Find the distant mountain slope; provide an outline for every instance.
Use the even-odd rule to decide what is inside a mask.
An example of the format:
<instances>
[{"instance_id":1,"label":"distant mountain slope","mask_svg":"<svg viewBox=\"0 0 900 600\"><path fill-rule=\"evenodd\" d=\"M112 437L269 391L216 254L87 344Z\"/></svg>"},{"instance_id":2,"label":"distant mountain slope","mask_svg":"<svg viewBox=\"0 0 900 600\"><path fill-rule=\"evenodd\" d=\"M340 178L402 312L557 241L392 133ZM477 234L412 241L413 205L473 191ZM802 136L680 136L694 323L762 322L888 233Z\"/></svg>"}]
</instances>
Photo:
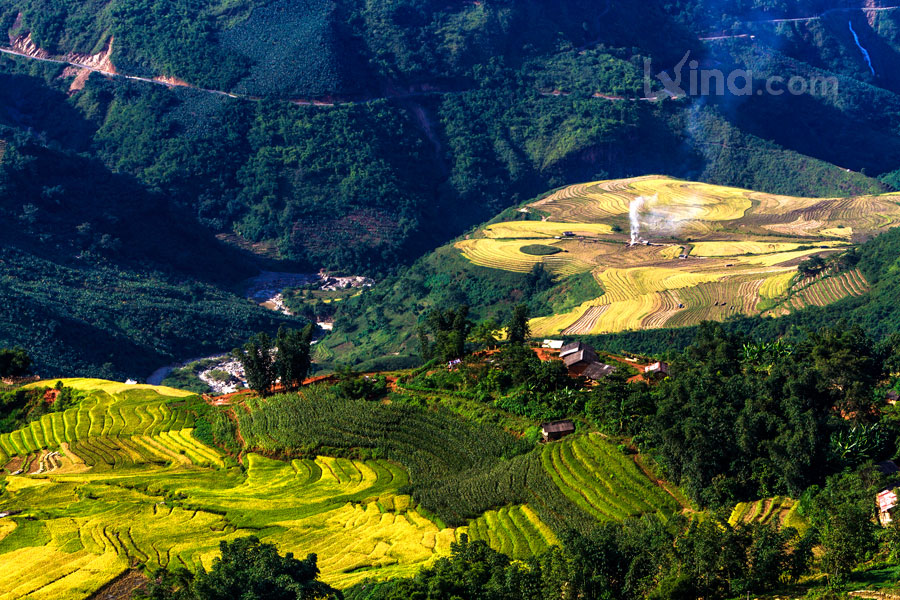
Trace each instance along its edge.
<instances>
[{"instance_id":1,"label":"distant mountain slope","mask_svg":"<svg viewBox=\"0 0 900 600\"><path fill-rule=\"evenodd\" d=\"M34 357L36 370L43 374L100 374L142 378L158 367L177 359L229 350L259 329L272 329L286 320L252 304L233 292L235 284L257 272L258 267L235 250L225 247L160 195L146 192L127 177L113 175L93 160L23 141L5 145L0 175L0 347L23 346Z\"/></svg>"},{"instance_id":2,"label":"distant mountain slope","mask_svg":"<svg viewBox=\"0 0 900 600\"><path fill-rule=\"evenodd\" d=\"M0 122L100 158L113 171L134 176L145 187L163 192L217 233L233 234L277 248L280 256L322 268L388 273L504 209L550 188L574 182L657 173L784 194L818 196L870 193L889 190L900 162L899 101L891 89L871 86L864 72L841 68L839 97L707 97L655 103L643 101L645 59L652 73L673 67L689 49L706 66L752 68L755 74L808 77L831 74L826 63L807 64L785 44L747 38L701 41L714 25L704 11L696 21L684 18L694 9L675 3L644 3L639 11L628 4L584 1L450 4L435 1L368 4L352 1L287 0L214 3L114 0L103 4L62 2L0 0L0 21L17 51L34 58L51 57L121 75L111 80L69 64L38 63L28 58L0 57ZM745 15L782 10L753 3ZM887 27L877 35L892 39ZM653 91L662 85L651 76Z\"/></svg>"}]
</instances>

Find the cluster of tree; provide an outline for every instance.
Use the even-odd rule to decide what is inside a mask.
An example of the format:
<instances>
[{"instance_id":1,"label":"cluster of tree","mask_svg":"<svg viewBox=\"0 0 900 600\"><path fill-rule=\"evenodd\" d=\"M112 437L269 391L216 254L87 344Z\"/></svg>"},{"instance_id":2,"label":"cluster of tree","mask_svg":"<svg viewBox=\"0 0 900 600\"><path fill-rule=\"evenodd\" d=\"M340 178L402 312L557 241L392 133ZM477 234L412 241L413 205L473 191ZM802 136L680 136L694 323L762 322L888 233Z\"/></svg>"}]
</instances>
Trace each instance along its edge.
<instances>
[{"instance_id":1,"label":"cluster of tree","mask_svg":"<svg viewBox=\"0 0 900 600\"><path fill-rule=\"evenodd\" d=\"M507 345L521 345L530 337L529 314L528 305L518 304L513 307L508 320L502 328L494 319L487 319L476 324L469 319L469 306L463 305L445 310L433 309L428 313L418 328L418 336L421 358L426 363L434 359L444 362L461 359L474 349L492 349L497 346L500 334L505 329Z\"/></svg>"},{"instance_id":2,"label":"cluster of tree","mask_svg":"<svg viewBox=\"0 0 900 600\"><path fill-rule=\"evenodd\" d=\"M310 554L303 560L295 558L292 553L281 555L275 545L263 543L255 536L220 543L220 556L214 560L211 569L207 572L202 566L196 574L183 569L175 571L163 569L157 572L147 589L135 594L136 600L230 600L241 599L300 600L336 600L344 598L341 592L320 581L316 554Z\"/></svg>"},{"instance_id":3,"label":"cluster of tree","mask_svg":"<svg viewBox=\"0 0 900 600\"><path fill-rule=\"evenodd\" d=\"M696 338L683 354L673 357L669 377L654 387L627 385L620 377L607 377L586 402L586 414L602 429L611 433L634 436L642 449L655 455L668 475L704 504L732 503L739 499L785 494L795 496L830 473L872 459L887 459L900 432L891 420L882 418L883 395L875 392L886 378L897 351L896 339L877 345L859 328L822 329L795 343L756 343L728 331L723 325L706 323L699 328ZM876 437L868 427L877 422L884 433Z\"/></svg>"},{"instance_id":4,"label":"cluster of tree","mask_svg":"<svg viewBox=\"0 0 900 600\"><path fill-rule=\"evenodd\" d=\"M11 377L20 377L26 375L30 372L32 361L26 350L22 348L19 347L15 348L0 348L0 378Z\"/></svg>"},{"instance_id":5,"label":"cluster of tree","mask_svg":"<svg viewBox=\"0 0 900 600\"><path fill-rule=\"evenodd\" d=\"M233 350L232 355L242 364L249 388L263 396L269 395L278 381L286 391L299 388L311 368L310 348L314 327L311 323L301 330L288 329L284 327L280 328L274 340L264 331L253 336L242 347Z\"/></svg>"},{"instance_id":6,"label":"cluster of tree","mask_svg":"<svg viewBox=\"0 0 900 600\"><path fill-rule=\"evenodd\" d=\"M798 266L798 270L801 275L805 277L814 277L822 273L829 272L839 272L852 269L858 265L860 258L858 253L855 249L825 258L819 255L815 255L801 262Z\"/></svg>"},{"instance_id":7,"label":"cluster of tree","mask_svg":"<svg viewBox=\"0 0 900 600\"><path fill-rule=\"evenodd\" d=\"M54 388L43 387L31 388L22 388L0 392L0 433L8 433L16 430L33 421L40 419L43 415L54 412L61 412L73 406L79 401L80 397L73 388L65 387L60 380Z\"/></svg>"},{"instance_id":8,"label":"cluster of tree","mask_svg":"<svg viewBox=\"0 0 900 600\"><path fill-rule=\"evenodd\" d=\"M348 600L450 600L454 598L479 598L489 600L535 600L549 598L603 598L611 600L692 600L696 598L719 599L766 592L776 587L783 581L795 581L808 570L812 557L811 538L798 535L795 530L760 524L732 526L714 519L692 520L677 518L667 526L655 517L601 525L588 536L568 535L562 546L527 561L515 561L491 549L482 541L470 542L465 538L452 546L451 557L439 559L433 567L423 570L413 578L379 583L369 582L357 585L345 591Z\"/></svg>"}]
</instances>

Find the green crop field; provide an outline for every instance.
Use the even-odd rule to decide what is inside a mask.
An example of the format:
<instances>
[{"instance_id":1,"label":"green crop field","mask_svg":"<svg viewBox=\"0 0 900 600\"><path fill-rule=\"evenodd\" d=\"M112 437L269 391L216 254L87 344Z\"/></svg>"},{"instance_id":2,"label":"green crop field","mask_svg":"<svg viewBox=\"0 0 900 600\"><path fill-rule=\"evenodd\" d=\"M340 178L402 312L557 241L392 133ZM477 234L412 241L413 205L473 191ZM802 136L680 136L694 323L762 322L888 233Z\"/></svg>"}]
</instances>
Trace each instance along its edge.
<instances>
[{"instance_id":1,"label":"green crop field","mask_svg":"<svg viewBox=\"0 0 900 600\"><path fill-rule=\"evenodd\" d=\"M419 512L399 489L408 484L408 475L401 466L382 460L361 461L323 456L286 462L248 453L241 469L232 459L192 437L192 416L181 407L189 395L174 389L124 385L94 380L64 380L64 384L88 392L82 402L65 412L49 414L18 431L1 436L4 493L0 498L0 513L13 513L0 521L0 598L83 598L132 565L141 564L151 569L174 564L192 568L210 563L221 541L252 533L277 544L282 551L317 552L324 579L336 585L346 585L370 576L386 577L411 574L438 554L446 554L458 531L440 527ZM537 519L533 530L547 530Z\"/></svg>"},{"instance_id":2,"label":"green crop field","mask_svg":"<svg viewBox=\"0 0 900 600\"><path fill-rule=\"evenodd\" d=\"M781 526L792 527L804 532L808 526L803 517L798 514L798 503L793 499L786 497L773 497L750 502L743 502L736 505L729 518L729 523L733 526L739 523L776 523Z\"/></svg>"},{"instance_id":3,"label":"green crop field","mask_svg":"<svg viewBox=\"0 0 900 600\"><path fill-rule=\"evenodd\" d=\"M528 501L497 500L493 508L449 528L405 492L411 483L408 469L386 458L354 459L323 456L277 460L249 451L240 462L195 438L197 396L171 388L120 384L101 380L69 379L61 382L83 393L78 404L64 411L47 414L16 431L0 436L0 514L9 513L0 519L0 598L84 598L127 569L138 565L148 570L177 565L192 569L210 565L221 541L252 534L298 555L316 552L324 580L341 588L364 579L411 575L438 556L449 554L451 544L464 532L519 560L540 553L559 541L544 517L593 521L619 519L651 512L665 516L682 508L676 500L644 474L631 459L598 435L586 435L539 447L509 463L510 492ZM410 450L401 452L422 475L427 465ZM246 431L260 448L259 406L252 413L257 426ZM438 453L427 464L453 460ZM474 489L467 494L470 502L481 503ZM415 426L426 438L427 420ZM347 422L336 435L347 436ZM466 429L452 433L464 437Z\"/></svg>"},{"instance_id":4,"label":"green crop field","mask_svg":"<svg viewBox=\"0 0 900 600\"><path fill-rule=\"evenodd\" d=\"M557 487L578 507L598 520L618 520L649 513L670 514L680 509L679 503L663 489L646 477L629 457L625 456L615 446L594 434L558 443L548 444L542 449L541 456L542 465Z\"/></svg>"},{"instance_id":5,"label":"green crop field","mask_svg":"<svg viewBox=\"0 0 900 600\"><path fill-rule=\"evenodd\" d=\"M597 334L647 328L690 326L709 319L722 320L733 315L782 314L810 305L822 306L865 291L868 286L858 273L843 274L797 290L797 263L814 255L826 256L851 248L854 241L900 224L900 196L888 195L833 199L796 198L654 176L572 185L524 207L515 215L539 214L542 220L504 221L490 224L454 244L459 253L475 265L515 272L527 272L539 263L559 279L590 272L605 293L574 308L532 319L532 331L537 337L564 334ZM629 246L632 225L630 211L633 201L639 226L636 238L650 243ZM530 251L537 240L557 252L543 255Z\"/></svg>"}]
</instances>

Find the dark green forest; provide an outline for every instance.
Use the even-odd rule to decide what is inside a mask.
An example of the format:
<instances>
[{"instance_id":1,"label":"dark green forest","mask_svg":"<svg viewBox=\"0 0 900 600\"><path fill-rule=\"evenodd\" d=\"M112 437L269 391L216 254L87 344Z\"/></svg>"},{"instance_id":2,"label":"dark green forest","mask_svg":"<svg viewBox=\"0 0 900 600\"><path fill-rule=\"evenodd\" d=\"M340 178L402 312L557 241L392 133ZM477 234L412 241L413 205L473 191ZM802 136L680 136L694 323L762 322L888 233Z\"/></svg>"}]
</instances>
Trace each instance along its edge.
<instances>
[{"instance_id":1,"label":"dark green forest","mask_svg":"<svg viewBox=\"0 0 900 600\"><path fill-rule=\"evenodd\" d=\"M743 33L750 20L816 14L844 5L752 2L724 9L708 2L649 2L640 11L621 3L571 0L551 6L538 0L452 5L437 2L199 1L116 0L103 4L50 0L2 0L0 19L13 40L27 37L52 54L101 52L112 42L111 62L125 75L176 77L194 86L236 93L239 97L92 74L82 89L70 89L71 75L64 65L0 56L0 120L5 183L0 205L11 233L4 241L6 321L0 342L31 349L39 370L72 369L84 374L139 375L150 366L227 349L261 328L273 333L278 324L237 297L240 282L260 269L333 271L375 275L386 282L373 295L349 304L336 318L347 327L318 352L318 360L364 362L401 349L399 364L417 352L392 330L411 332L420 310L465 302L478 311L497 315L524 293L535 309L567 300L543 297L511 276L484 290L470 269L446 257L419 258L475 225L549 189L581 181L657 173L794 195L841 195L892 190L900 163L900 103L889 80L871 76L847 30L817 20L782 26L753 23L754 44L743 38L703 42L698 38L720 31ZM642 102L645 59L661 70L675 64L687 50L708 63L752 68L757 76L835 74L841 86L837 97L718 97ZM900 35L888 10L857 26L879 73L891 72ZM230 250L212 239L216 233L245 248L254 243L266 251L264 258ZM111 307L96 290L122 289L133 301ZM72 165L38 185L35 175L63 163ZM391 298L396 280L413 291ZM49 296L49 300L22 303L17 295ZM54 283L73 279L92 281L87 287ZM61 298L71 299L76 309L61 311ZM313 100L323 105L298 105L291 100Z\"/></svg>"}]
</instances>

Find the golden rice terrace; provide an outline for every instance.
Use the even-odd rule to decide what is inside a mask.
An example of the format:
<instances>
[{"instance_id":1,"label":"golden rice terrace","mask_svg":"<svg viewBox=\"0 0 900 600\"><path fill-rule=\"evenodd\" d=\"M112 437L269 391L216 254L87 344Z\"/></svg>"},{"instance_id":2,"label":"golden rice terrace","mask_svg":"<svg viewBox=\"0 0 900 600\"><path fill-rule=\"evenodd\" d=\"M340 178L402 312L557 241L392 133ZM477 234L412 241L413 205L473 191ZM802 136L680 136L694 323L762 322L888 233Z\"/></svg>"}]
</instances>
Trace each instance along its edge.
<instances>
[{"instance_id":1,"label":"golden rice terrace","mask_svg":"<svg viewBox=\"0 0 900 600\"><path fill-rule=\"evenodd\" d=\"M797 265L815 255L825 257L848 250L861 241L900 223L900 195L888 195L819 199L782 196L655 176L569 186L519 209L520 219L490 224L455 245L465 258L479 266L526 273L538 263L561 278L590 272L604 292L571 310L534 319L531 324L534 335L609 333L632 329L686 326L710 319L719 321L736 314L778 316L809 305L823 305L866 292L868 285L859 270L827 271L816 277L804 278L798 274ZM561 250L542 254L533 252L537 243Z\"/></svg>"}]
</instances>

